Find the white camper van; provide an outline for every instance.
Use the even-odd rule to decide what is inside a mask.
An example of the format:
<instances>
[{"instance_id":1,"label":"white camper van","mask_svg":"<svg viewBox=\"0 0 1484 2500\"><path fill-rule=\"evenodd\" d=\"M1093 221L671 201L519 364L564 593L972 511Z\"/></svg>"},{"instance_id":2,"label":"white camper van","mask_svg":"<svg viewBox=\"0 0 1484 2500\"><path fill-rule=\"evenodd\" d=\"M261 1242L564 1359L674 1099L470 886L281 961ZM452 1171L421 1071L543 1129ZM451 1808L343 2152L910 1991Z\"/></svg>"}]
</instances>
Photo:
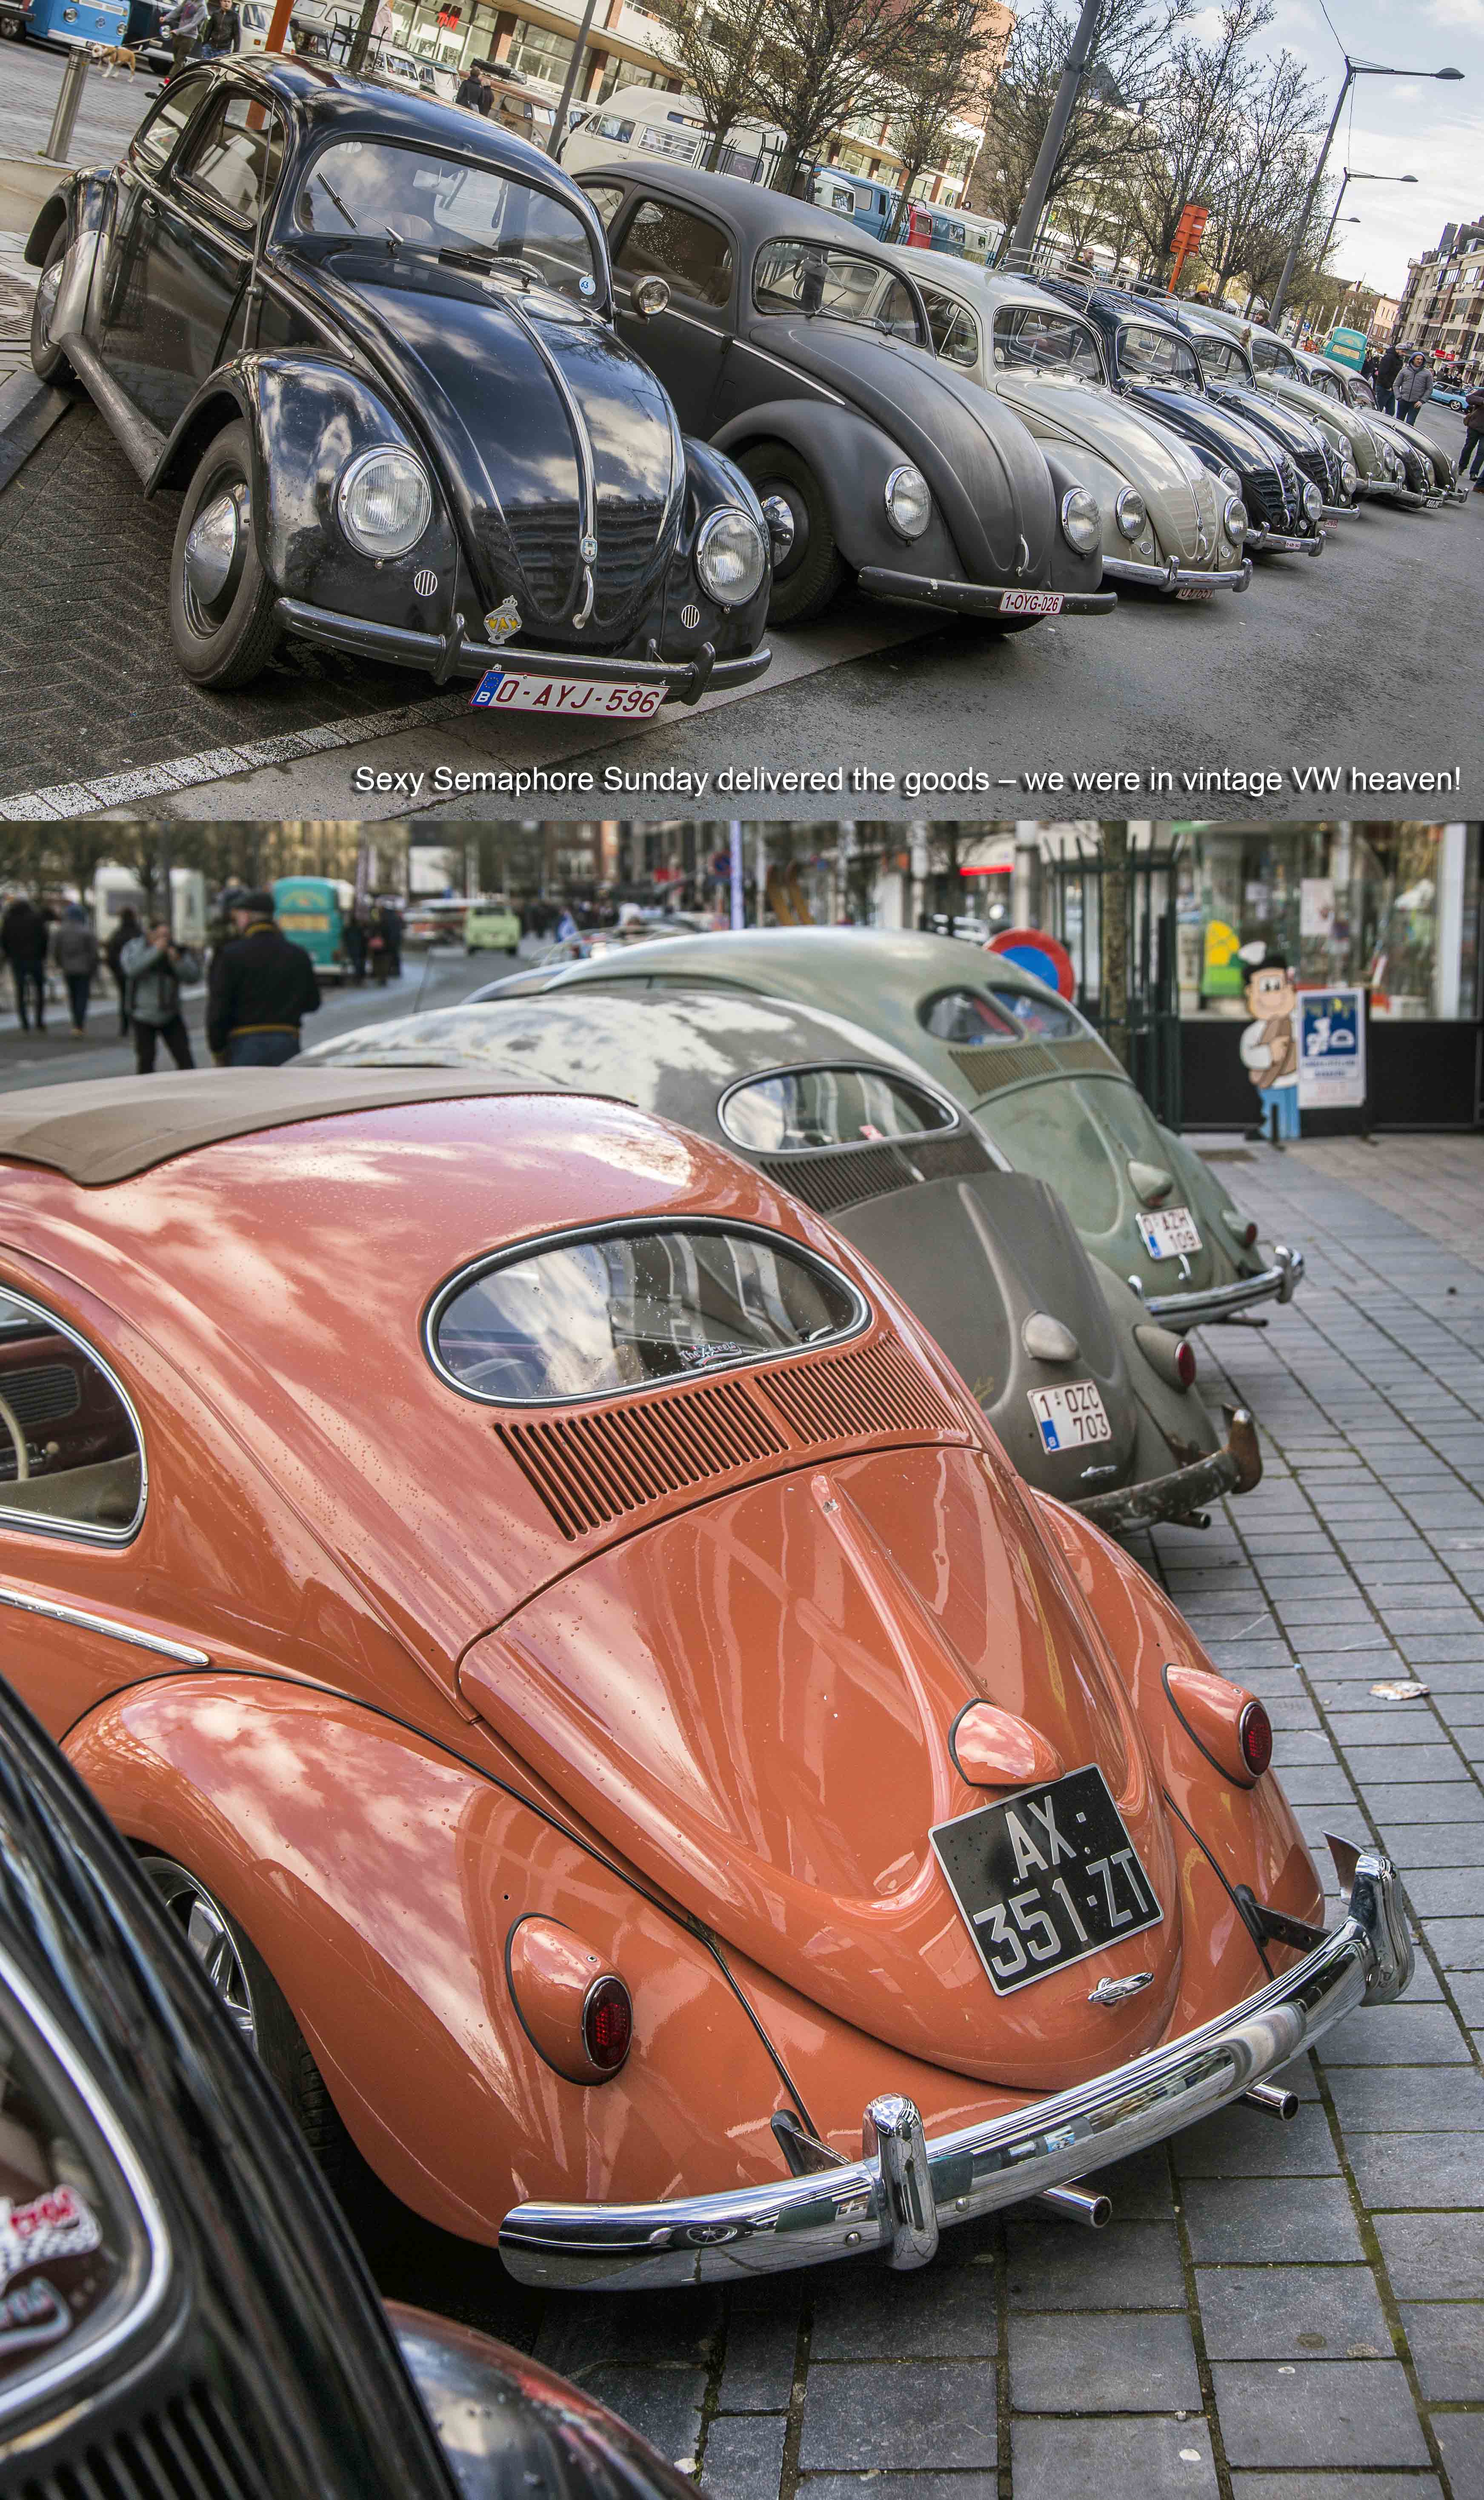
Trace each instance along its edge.
<instances>
[{"instance_id":1,"label":"white camper van","mask_svg":"<svg viewBox=\"0 0 1484 2500\"><path fill-rule=\"evenodd\" d=\"M703 105L694 97L650 87L620 87L570 131L559 152L563 170L574 176L591 167L625 159L653 163L657 157L704 168L712 143ZM767 180L777 161L782 133L754 124L739 124L728 134L719 170L749 181Z\"/></svg>"}]
</instances>

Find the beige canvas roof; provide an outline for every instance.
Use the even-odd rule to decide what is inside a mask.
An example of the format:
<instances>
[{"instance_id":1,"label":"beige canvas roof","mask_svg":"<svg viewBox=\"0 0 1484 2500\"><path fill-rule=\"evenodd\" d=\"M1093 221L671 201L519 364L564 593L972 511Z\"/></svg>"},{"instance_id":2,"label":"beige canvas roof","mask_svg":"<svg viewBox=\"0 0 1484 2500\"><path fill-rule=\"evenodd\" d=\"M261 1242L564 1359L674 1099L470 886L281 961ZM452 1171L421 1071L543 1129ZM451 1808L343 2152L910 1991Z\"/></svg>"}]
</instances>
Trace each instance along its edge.
<instances>
[{"instance_id":1,"label":"beige canvas roof","mask_svg":"<svg viewBox=\"0 0 1484 2500\"><path fill-rule=\"evenodd\" d=\"M0 1162L45 1167L89 1188L121 1181L177 1157L233 1137L293 1123L417 1102L521 1091L505 1080L464 1070L402 1069L290 1063L282 1069L202 1069L143 1077L66 1082L0 1096Z\"/></svg>"}]
</instances>

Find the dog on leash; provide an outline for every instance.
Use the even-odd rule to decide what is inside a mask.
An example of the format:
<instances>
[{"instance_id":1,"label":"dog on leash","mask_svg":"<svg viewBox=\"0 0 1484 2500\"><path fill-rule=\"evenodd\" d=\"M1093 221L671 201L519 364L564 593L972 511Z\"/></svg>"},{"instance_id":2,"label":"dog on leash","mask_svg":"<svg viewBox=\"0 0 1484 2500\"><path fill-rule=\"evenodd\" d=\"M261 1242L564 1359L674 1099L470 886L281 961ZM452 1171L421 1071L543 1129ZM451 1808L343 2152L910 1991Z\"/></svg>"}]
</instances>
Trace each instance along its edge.
<instances>
[{"instance_id":1,"label":"dog on leash","mask_svg":"<svg viewBox=\"0 0 1484 2500\"><path fill-rule=\"evenodd\" d=\"M87 48L90 59L96 65L101 65L103 78L108 78L117 74L135 75L139 67L138 55L132 48L90 43Z\"/></svg>"}]
</instances>

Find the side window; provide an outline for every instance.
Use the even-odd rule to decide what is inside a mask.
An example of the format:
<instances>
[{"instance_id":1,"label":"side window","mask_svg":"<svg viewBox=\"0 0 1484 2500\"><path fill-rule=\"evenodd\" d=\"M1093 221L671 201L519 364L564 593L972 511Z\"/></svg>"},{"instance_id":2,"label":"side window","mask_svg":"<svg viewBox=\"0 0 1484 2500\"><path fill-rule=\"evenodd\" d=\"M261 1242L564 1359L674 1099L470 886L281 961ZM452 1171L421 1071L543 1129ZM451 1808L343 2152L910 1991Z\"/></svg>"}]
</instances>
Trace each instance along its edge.
<instances>
[{"instance_id":1,"label":"side window","mask_svg":"<svg viewBox=\"0 0 1484 2500\"><path fill-rule=\"evenodd\" d=\"M1267 372L1274 370L1278 362L1278 349L1276 342L1258 338L1252 343L1251 359L1256 372Z\"/></svg>"},{"instance_id":2,"label":"side window","mask_svg":"<svg viewBox=\"0 0 1484 2500\"><path fill-rule=\"evenodd\" d=\"M615 262L620 269L633 276L657 274L669 280L677 292L711 306L723 307L730 301L734 251L726 234L709 220L676 206L649 199L642 202L629 223Z\"/></svg>"},{"instance_id":3,"label":"side window","mask_svg":"<svg viewBox=\"0 0 1484 2500\"><path fill-rule=\"evenodd\" d=\"M283 151L283 133L278 119L260 100L241 93L228 93L214 107L183 162L181 180L238 216L255 219L276 187Z\"/></svg>"},{"instance_id":4,"label":"side window","mask_svg":"<svg viewBox=\"0 0 1484 2500\"><path fill-rule=\"evenodd\" d=\"M613 184L595 184L584 188L605 229L609 229L625 197L623 187Z\"/></svg>"},{"instance_id":5,"label":"side window","mask_svg":"<svg viewBox=\"0 0 1484 2500\"><path fill-rule=\"evenodd\" d=\"M109 1372L70 1331L35 1304L8 1293L0 1295L0 1547L7 1528L38 1525L70 1535L120 1542L137 1527L144 1497L144 1456L133 1413Z\"/></svg>"},{"instance_id":6,"label":"side window","mask_svg":"<svg viewBox=\"0 0 1484 2500\"><path fill-rule=\"evenodd\" d=\"M972 312L948 297L923 288L935 351L939 357L971 371L974 370L978 362L979 340L977 325Z\"/></svg>"},{"instance_id":7,"label":"side window","mask_svg":"<svg viewBox=\"0 0 1484 2500\"><path fill-rule=\"evenodd\" d=\"M148 174L159 174L179 137L206 94L207 79L198 76L174 82L164 93L155 112L141 126L129 147L130 161Z\"/></svg>"}]
</instances>

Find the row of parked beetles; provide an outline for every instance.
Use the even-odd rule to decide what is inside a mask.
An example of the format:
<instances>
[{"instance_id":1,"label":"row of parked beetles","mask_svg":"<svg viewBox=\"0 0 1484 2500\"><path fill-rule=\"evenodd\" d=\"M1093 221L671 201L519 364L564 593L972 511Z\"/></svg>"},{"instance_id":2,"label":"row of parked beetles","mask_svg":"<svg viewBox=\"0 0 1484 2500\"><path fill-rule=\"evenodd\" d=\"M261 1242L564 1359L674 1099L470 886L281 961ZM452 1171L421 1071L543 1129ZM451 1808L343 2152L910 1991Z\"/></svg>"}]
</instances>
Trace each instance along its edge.
<instances>
[{"instance_id":1,"label":"row of parked beetles","mask_svg":"<svg viewBox=\"0 0 1484 2500\"><path fill-rule=\"evenodd\" d=\"M1049 615L1111 611L1118 584L1200 602L1248 587L1255 556L1317 557L1332 524L1375 498L1422 510L1462 491L1448 454L1365 404L1365 384L1226 311L1064 279L1039 285L940 253L881 244L830 211L664 156L585 162L577 180L501 128L381 81L269 55L194 66L168 84L116 166L73 173L41 210L26 249L38 269L31 355L40 376L88 388L147 487L183 494L170 570L170 628L182 670L201 685L233 688L258 675L283 633L477 684L476 705L639 717L767 671L766 630L816 619L849 583L869 597L1023 632Z\"/></svg>"}]
</instances>

